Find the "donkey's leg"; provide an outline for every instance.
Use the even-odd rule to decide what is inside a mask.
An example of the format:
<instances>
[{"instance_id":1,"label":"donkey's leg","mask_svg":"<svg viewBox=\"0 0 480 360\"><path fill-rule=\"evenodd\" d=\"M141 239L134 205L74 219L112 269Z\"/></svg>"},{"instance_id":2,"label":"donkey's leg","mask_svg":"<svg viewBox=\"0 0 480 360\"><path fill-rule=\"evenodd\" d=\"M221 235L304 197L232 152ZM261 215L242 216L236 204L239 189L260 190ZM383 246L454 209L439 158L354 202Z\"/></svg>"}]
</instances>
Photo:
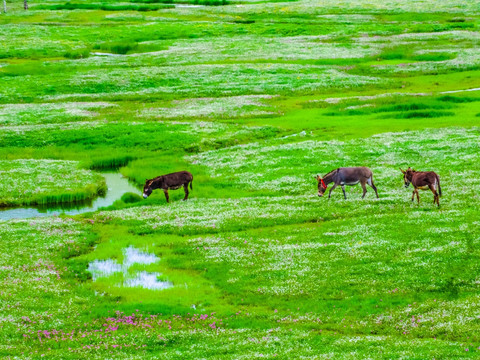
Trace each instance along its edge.
<instances>
[{"instance_id":1,"label":"donkey's leg","mask_svg":"<svg viewBox=\"0 0 480 360\"><path fill-rule=\"evenodd\" d=\"M188 189L188 184L189 183L185 184L184 185L185 196L183 200L184 200L184 201L188 199L189 192Z\"/></svg>"},{"instance_id":2,"label":"donkey's leg","mask_svg":"<svg viewBox=\"0 0 480 360\"><path fill-rule=\"evenodd\" d=\"M345 201L347 198L346 196L345 185L341 185L344 196Z\"/></svg>"},{"instance_id":3,"label":"donkey's leg","mask_svg":"<svg viewBox=\"0 0 480 360\"><path fill-rule=\"evenodd\" d=\"M437 202L437 195L435 190L430 188L430 185L429 187L432 192L434 196L433 203L436 204Z\"/></svg>"},{"instance_id":4,"label":"donkey's leg","mask_svg":"<svg viewBox=\"0 0 480 360\"><path fill-rule=\"evenodd\" d=\"M364 198L367 192L366 186L366 182L365 181L361 181L361 186L363 190L362 200Z\"/></svg>"},{"instance_id":5,"label":"donkey's leg","mask_svg":"<svg viewBox=\"0 0 480 360\"><path fill-rule=\"evenodd\" d=\"M165 189L163 190L166 198L167 203L169 203L169 198L168 191L169 190Z\"/></svg>"},{"instance_id":6,"label":"donkey's leg","mask_svg":"<svg viewBox=\"0 0 480 360\"><path fill-rule=\"evenodd\" d=\"M439 197L435 187L433 186L435 185L429 185L430 190L431 190L434 195L434 198L433 203L438 205L439 207L439 199L438 199Z\"/></svg>"},{"instance_id":7,"label":"donkey's leg","mask_svg":"<svg viewBox=\"0 0 480 360\"><path fill-rule=\"evenodd\" d=\"M413 203L415 196L415 194L416 190L414 189L412 193L412 197L411 200Z\"/></svg>"},{"instance_id":8,"label":"donkey's leg","mask_svg":"<svg viewBox=\"0 0 480 360\"><path fill-rule=\"evenodd\" d=\"M370 177L367 181L368 185L371 186L374 190L377 198L379 198L379 197L376 186L374 185L373 181L373 177Z\"/></svg>"},{"instance_id":9,"label":"donkey's leg","mask_svg":"<svg viewBox=\"0 0 480 360\"><path fill-rule=\"evenodd\" d=\"M331 194L332 192L338 185L334 183L334 184L330 190L329 193L329 198L328 196L329 200L331 198Z\"/></svg>"},{"instance_id":10,"label":"donkey's leg","mask_svg":"<svg viewBox=\"0 0 480 360\"><path fill-rule=\"evenodd\" d=\"M418 189L415 189L417 198L417 203L419 204L420 199L419 198L419 194Z\"/></svg>"}]
</instances>

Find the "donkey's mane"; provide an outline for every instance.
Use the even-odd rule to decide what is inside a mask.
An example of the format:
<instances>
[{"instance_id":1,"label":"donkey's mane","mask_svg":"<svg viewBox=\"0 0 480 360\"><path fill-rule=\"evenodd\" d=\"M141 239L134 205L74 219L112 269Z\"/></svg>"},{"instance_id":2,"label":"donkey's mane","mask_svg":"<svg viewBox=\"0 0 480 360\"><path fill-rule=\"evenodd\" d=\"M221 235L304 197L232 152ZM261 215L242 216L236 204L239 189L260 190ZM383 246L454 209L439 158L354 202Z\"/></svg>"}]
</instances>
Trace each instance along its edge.
<instances>
[{"instance_id":1,"label":"donkey's mane","mask_svg":"<svg viewBox=\"0 0 480 360\"><path fill-rule=\"evenodd\" d=\"M157 176L159 177L156 177L152 179L147 179L146 185L148 186L152 186L152 184L158 181L163 177L161 176Z\"/></svg>"},{"instance_id":2,"label":"donkey's mane","mask_svg":"<svg viewBox=\"0 0 480 360\"><path fill-rule=\"evenodd\" d=\"M339 170L337 169L335 169L331 171L324 175L323 178L325 178L329 175Z\"/></svg>"}]
</instances>

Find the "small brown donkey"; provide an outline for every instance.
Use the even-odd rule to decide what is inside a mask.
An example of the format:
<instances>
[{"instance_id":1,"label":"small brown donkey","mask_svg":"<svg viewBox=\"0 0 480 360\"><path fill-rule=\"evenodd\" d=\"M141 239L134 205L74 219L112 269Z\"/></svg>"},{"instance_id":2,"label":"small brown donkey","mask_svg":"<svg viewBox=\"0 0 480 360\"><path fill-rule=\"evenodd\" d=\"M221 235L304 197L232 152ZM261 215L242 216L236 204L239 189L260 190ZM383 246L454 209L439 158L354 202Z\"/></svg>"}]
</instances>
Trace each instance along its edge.
<instances>
[{"instance_id":1,"label":"small brown donkey","mask_svg":"<svg viewBox=\"0 0 480 360\"><path fill-rule=\"evenodd\" d=\"M366 185L367 184L373 188L378 199L378 194L377 189L373 182L373 175L371 170L366 167L350 167L346 168L340 168L330 171L323 178L317 174L316 178L318 182L318 196L322 197L327 189L328 184L333 182L334 184L329 192L329 198L331 197L331 193L339 184L342 188L345 200L346 198L345 185L355 185L360 183L363 189L363 194L362 199L364 198L367 192Z\"/></svg>"},{"instance_id":2,"label":"small brown donkey","mask_svg":"<svg viewBox=\"0 0 480 360\"><path fill-rule=\"evenodd\" d=\"M190 189L192 190L193 175L187 171L181 171L165 175L159 176L153 179L147 179L143 191L143 197L146 198L156 189L162 189L165 195L167 203L169 202L168 190L174 190L178 189L183 186L185 192L185 196L183 200L187 200L189 193L188 188L188 184L190 184Z\"/></svg>"},{"instance_id":3,"label":"small brown donkey","mask_svg":"<svg viewBox=\"0 0 480 360\"><path fill-rule=\"evenodd\" d=\"M413 169L409 168L405 171L400 168L400 169L404 175L404 184L407 189L411 182L414 188L411 201L414 201L415 193L417 197L417 203L419 203L419 196L418 189L425 190L430 189L434 195L434 199L433 202L439 206L439 198L442 194L439 176L434 172L420 172ZM438 188L438 194L437 191L437 186Z\"/></svg>"}]
</instances>

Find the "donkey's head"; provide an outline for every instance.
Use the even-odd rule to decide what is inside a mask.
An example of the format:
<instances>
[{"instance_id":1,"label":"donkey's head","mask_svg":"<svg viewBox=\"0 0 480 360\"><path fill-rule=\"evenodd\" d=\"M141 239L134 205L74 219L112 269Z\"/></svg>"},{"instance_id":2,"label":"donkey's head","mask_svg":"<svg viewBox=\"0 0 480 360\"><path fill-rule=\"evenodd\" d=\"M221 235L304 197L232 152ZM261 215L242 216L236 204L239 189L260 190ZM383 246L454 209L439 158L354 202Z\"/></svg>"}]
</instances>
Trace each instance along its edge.
<instances>
[{"instance_id":1,"label":"donkey's head","mask_svg":"<svg viewBox=\"0 0 480 360\"><path fill-rule=\"evenodd\" d=\"M143 198L145 199L149 196L150 196L154 189L152 188L152 184L154 180L155 179L146 179L146 182L143 189Z\"/></svg>"},{"instance_id":2,"label":"donkey's head","mask_svg":"<svg viewBox=\"0 0 480 360\"><path fill-rule=\"evenodd\" d=\"M327 186L324 181L322 177L320 175L316 175L316 177L318 184L318 196L321 197L323 196L327 188Z\"/></svg>"},{"instance_id":3,"label":"donkey's head","mask_svg":"<svg viewBox=\"0 0 480 360\"><path fill-rule=\"evenodd\" d=\"M405 171L400 168L400 169L404 175L404 184L407 189L412 180L413 174L414 172L415 174L416 170L412 169L410 167L406 170Z\"/></svg>"}]
</instances>

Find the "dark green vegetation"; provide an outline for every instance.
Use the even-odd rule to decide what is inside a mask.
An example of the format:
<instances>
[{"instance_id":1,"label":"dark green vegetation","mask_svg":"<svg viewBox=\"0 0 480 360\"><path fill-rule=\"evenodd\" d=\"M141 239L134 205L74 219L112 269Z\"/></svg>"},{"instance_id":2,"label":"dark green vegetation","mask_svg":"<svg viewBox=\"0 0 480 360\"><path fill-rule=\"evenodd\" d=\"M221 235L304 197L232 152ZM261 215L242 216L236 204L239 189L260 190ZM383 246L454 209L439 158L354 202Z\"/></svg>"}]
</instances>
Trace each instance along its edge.
<instances>
[{"instance_id":1,"label":"dark green vegetation","mask_svg":"<svg viewBox=\"0 0 480 360\"><path fill-rule=\"evenodd\" d=\"M0 292L0 356L24 358L258 358L478 358L480 349L478 280L480 255L479 206L480 172L479 83L479 1L454 0L419 2L349 0L337 4L330 1L187 1L69 2L49 0L23 11L20 3L8 3L9 13L0 15L0 87L0 163L4 165L57 159L59 164L77 164L74 171L117 169L141 187L146 178L184 169L194 173L193 190L185 203L182 190L170 192L170 205L159 190L146 200L133 193L123 194L110 208L83 216L1 221ZM372 168L380 199L370 190L362 201L360 187L350 187L347 202L338 188L330 200L317 198L315 174L354 164ZM27 186L37 172L10 171L1 184L0 201L53 190L56 200L68 196L62 187L46 188L67 178L52 167L34 188ZM404 189L399 166L438 172L444 193L437 210L431 192L422 192L420 205L410 204L411 189ZM164 290L134 286L142 279ZM90 179L76 182L76 189L96 183ZM100 276L95 267L113 270ZM181 7L194 4L223 6ZM9 191L17 183L19 192Z\"/></svg>"}]
</instances>

